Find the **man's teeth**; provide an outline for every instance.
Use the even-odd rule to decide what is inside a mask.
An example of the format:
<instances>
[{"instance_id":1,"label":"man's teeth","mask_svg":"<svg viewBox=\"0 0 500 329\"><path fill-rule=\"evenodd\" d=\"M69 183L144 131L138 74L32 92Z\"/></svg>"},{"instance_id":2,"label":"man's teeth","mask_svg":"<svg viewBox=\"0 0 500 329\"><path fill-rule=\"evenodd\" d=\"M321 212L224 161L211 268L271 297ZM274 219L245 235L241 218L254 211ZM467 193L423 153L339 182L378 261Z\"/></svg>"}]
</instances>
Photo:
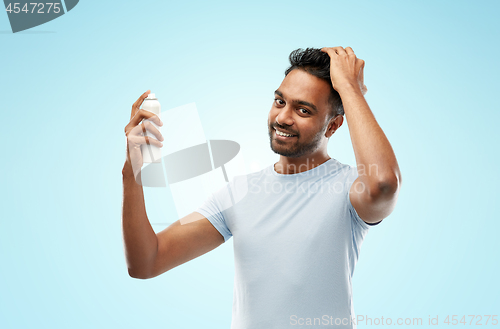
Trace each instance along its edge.
<instances>
[{"instance_id":1,"label":"man's teeth","mask_svg":"<svg viewBox=\"0 0 500 329\"><path fill-rule=\"evenodd\" d=\"M291 137L295 135L286 134L279 131L275 129L276 133L281 136L287 137Z\"/></svg>"}]
</instances>

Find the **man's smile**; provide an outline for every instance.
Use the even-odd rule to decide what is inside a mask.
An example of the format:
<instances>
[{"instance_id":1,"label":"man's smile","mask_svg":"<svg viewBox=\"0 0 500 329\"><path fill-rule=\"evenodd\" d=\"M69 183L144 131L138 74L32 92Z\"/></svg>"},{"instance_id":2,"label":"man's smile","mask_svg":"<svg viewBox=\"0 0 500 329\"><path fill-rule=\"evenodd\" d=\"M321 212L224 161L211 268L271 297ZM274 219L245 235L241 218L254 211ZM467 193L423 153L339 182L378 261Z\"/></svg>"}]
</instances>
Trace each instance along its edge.
<instances>
[{"instance_id":1,"label":"man's smile","mask_svg":"<svg viewBox=\"0 0 500 329\"><path fill-rule=\"evenodd\" d=\"M275 127L272 128L275 130L275 137L280 140L289 140L293 138L297 137L297 135L291 133Z\"/></svg>"}]
</instances>

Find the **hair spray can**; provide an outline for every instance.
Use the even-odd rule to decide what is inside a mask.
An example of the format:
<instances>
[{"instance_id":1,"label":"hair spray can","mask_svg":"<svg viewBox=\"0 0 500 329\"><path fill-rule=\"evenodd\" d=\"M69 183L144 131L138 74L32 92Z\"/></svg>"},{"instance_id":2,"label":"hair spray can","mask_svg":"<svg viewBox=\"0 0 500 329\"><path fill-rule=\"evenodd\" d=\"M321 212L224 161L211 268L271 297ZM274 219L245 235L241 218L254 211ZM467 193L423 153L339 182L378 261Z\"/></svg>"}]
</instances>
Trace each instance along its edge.
<instances>
[{"instance_id":1,"label":"hair spray can","mask_svg":"<svg viewBox=\"0 0 500 329\"><path fill-rule=\"evenodd\" d=\"M161 162L161 149L155 145L141 144L141 150L143 158L143 163L156 163ZM161 120L161 106L154 93L150 93L143 103L142 108L157 115ZM146 130L146 136L153 138L157 138L150 132ZM161 132L160 127L151 121L147 120L156 128Z\"/></svg>"}]
</instances>

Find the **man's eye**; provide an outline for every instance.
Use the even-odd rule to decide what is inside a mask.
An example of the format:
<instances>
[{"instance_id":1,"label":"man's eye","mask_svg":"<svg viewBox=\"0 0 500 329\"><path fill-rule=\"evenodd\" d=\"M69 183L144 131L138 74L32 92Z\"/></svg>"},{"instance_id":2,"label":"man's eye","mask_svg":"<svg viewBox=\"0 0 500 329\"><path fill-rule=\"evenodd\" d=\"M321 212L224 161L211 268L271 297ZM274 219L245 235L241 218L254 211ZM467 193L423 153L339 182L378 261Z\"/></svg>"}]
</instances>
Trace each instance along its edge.
<instances>
[{"instance_id":1,"label":"man's eye","mask_svg":"<svg viewBox=\"0 0 500 329\"><path fill-rule=\"evenodd\" d=\"M298 109L302 112L301 113L305 114L309 114L311 113L307 110L303 108L300 108L302 109Z\"/></svg>"},{"instance_id":2,"label":"man's eye","mask_svg":"<svg viewBox=\"0 0 500 329\"><path fill-rule=\"evenodd\" d=\"M284 105L284 101L283 101L280 99L275 99L275 103L279 105Z\"/></svg>"}]
</instances>

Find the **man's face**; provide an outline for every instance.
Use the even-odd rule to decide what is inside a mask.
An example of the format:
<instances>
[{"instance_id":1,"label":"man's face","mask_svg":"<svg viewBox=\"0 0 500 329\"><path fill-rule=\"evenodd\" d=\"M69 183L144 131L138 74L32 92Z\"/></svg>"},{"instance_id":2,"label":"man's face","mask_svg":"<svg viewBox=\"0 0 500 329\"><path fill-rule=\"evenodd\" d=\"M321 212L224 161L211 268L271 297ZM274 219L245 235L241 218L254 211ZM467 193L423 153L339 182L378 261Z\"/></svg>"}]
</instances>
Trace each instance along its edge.
<instances>
[{"instance_id":1,"label":"man's face","mask_svg":"<svg viewBox=\"0 0 500 329\"><path fill-rule=\"evenodd\" d=\"M300 69L294 69L286 76L280 86L275 93L275 100L269 113L268 124L271 148L276 153L288 157L299 157L310 154L318 150L321 146L326 145L328 138L324 135L327 131L328 117L331 109L329 104L330 88L329 84L323 80L312 75ZM294 135L290 137L280 136L279 132Z\"/></svg>"}]
</instances>

